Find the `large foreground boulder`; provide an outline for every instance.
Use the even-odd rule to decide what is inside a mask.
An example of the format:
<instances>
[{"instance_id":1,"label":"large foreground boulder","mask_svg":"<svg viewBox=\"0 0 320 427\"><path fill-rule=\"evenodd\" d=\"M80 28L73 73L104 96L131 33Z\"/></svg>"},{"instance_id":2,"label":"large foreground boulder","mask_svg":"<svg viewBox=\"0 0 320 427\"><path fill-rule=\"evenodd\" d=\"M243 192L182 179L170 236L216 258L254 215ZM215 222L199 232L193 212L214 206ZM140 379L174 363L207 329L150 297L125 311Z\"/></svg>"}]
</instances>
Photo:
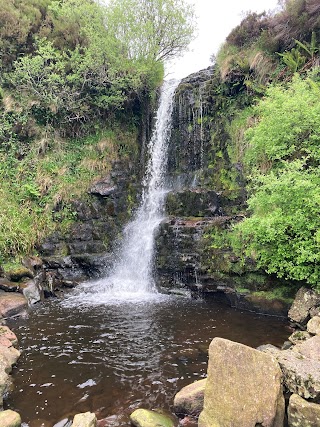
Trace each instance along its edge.
<instances>
[{"instance_id":1,"label":"large foreground boulder","mask_svg":"<svg viewBox=\"0 0 320 427\"><path fill-rule=\"evenodd\" d=\"M288 409L288 421L289 427L320 427L320 405L318 404L308 402L296 394L293 394L290 398Z\"/></svg>"},{"instance_id":2,"label":"large foreground boulder","mask_svg":"<svg viewBox=\"0 0 320 427\"><path fill-rule=\"evenodd\" d=\"M271 356L241 344L220 338L215 338L211 343L209 349L209 358L208 375L204 398L204 408L199 417L199 427L253 427L257 425L265 427L283 427L284 411L284 400L281 383L281 371L277 362Z\"/></svg>"},{"instance_id":3,"label":"large foreground boulder","mask_svg":"<svg viewBox=\"0 0 320 427\"><path fill-rule=\"evenodd\" d=\"M174 412L178 415L191 415L197 417L199 416L203 408L204 398L204 392L207 379L203 379L195 382L181 389L176 395L174 399Z\"/></svg>"}]
</instances>

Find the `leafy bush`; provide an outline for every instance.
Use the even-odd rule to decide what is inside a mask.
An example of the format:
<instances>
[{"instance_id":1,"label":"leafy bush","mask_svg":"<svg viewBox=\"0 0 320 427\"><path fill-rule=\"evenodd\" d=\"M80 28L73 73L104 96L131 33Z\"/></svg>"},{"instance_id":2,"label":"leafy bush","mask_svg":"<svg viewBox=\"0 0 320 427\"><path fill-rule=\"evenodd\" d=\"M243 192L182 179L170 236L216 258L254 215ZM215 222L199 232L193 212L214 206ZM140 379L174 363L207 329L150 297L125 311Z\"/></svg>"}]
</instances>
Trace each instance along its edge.
<instances>
[{"instance_id":1,"label":"leafy bush","mask_svg":"<svg viewBox=\"0 0 320 427\"><path fill-rule=\"evenodd\" d=\"M318 164L320 160L320 105L319 101L320 85L311 78L303 79L296 74L291 84L284 86L276 85L269 88L265 99L261 100L255 109L255 113L257 120L257 125L248 130L246 134L249 147L246 153L246 161L249 168L257 168L261 171L267 171L273 167L282 166L279 160L290 160L301 157L308 157L308 163Z\"/></svg>"},{"instance_id":2,"label":"leafy bush","mask_svg":"<svg viewBox=\"0 0 320 427\"><path fill-rule=\"evenodd\" d=\"M286 279L304 281L320 289L320 232L320 113L319 98L320 86L315 75L303 80L298 75L286 86L273 86L267 91L267 95L255 108L256 119L252 127L245 133L249 146L245 148L246 152L245 157L247 170L251 171L251 195L248 202L250 216L234 228L232 239L234 248L246 255L255 259L260 267L264 268L269 273L274 273Z\"/></svg>"},{"instance_id":3,"label":"leafy bush","mask_svg":"<svg viewBox=\"0 0 320 427\"><path fill-rule=\"evenodd\" d=\"M234 245L239 248L243 245L246 254L257 260L259 266L263 268L269 273L274 273L279 277L296 280L304 281L320 289L320 270L319 266L320 260L320 179L319 168L305 170L305 164L299 160L284 164L284 168L280 171L258 176L253 183L253 193L248 202L251 217L246 219L235 227Z\"/></svg>"}]
</instances>

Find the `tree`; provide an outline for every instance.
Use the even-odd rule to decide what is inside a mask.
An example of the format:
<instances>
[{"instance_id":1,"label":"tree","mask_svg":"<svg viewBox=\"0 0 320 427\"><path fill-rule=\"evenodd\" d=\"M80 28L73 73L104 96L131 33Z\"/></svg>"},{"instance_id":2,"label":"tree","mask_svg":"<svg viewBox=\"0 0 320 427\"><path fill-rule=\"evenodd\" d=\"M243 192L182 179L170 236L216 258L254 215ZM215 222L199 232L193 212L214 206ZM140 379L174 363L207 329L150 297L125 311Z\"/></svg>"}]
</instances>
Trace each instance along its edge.
<instances>
[{"instance_id":1,"label":"tree","mask_svg":"<svg viewBox=\"0 0 320 427\"><path fill-rule=\"evenodd\" d=\"M136 60L147 59L155 61L163 61L175 57L185 51L193 37L195 29L194 19L195 19L193 6L186 3L185 0L111 0L107 8L107 28L123 46L129 58Z\"/></svg>"}]
</instances>

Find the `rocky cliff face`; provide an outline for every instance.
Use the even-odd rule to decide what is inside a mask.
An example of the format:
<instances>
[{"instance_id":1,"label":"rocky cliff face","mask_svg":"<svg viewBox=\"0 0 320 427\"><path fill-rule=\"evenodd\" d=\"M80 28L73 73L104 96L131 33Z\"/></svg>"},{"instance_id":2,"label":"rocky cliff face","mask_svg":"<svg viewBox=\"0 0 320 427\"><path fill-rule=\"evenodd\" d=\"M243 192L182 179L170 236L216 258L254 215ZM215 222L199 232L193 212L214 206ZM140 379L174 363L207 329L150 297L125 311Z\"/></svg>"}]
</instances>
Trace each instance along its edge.
<instances>
[{"instance_id":1,"label":"rocky cliff face","mask_svg":"<svg viewBox=\"0 0 320 427\"><path fill-rule=\"evenodd\" d=\"M182 80L177 90L174 105L172 134L168 157L168 168L170 192L167 199L166 212L168 216L162 223L156 242L156 267L159 283L167 289L188 287L194 293L202 295L211 295L241 308L253 308L256 304L261 312L261 298L249 296L250 292L268 289L273 286L274 279L258 271L252 260L240 260L224 242L225 231L244 217L246 204L246 193L241 164L234 161L229 155L232 143L227 129L229 117L223 117L220 100L217 94L215 70L211 67ZM270 313L273 309L267 301L263 301L263 311ZM285 313L286 307L279 303L281 307ZM279 304L274 311L279 313Z\"/></svg>"}]
</instances>

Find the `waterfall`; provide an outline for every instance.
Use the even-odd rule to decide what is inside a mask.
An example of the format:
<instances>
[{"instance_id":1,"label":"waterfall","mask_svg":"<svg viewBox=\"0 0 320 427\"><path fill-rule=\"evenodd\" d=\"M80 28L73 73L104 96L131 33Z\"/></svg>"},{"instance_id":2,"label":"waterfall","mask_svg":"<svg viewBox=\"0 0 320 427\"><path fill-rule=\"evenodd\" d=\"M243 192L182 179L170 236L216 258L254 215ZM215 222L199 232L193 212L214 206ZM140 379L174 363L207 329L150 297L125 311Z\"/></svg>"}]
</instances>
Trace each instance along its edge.
<instances>
[{"instance_id":1,"label":"waterfall","mask_svg":"<svg viewBox=\"0 0 320 427\"><path fill-rule=\"evenodd\" d=\"M114 299L119 300L142 299L149 298L157 294L156 287L152 272L153 268L154 242L155 233L164 216L164 203L167 192L165 185L165 181L167 161L167 149L171 132L171 121L174 92L180 81L171 80L164 83L161 92L155 125L148 149L148 162L143 183L142 199L139 207L132 219L124 229L124 236L120 247L117 252L114 264L106 278L100 280L94 284L87 284L79 290L83 293L68 298L66 303L77 302L100 303L107 302Z\"/></svg>"}]
</instances>

